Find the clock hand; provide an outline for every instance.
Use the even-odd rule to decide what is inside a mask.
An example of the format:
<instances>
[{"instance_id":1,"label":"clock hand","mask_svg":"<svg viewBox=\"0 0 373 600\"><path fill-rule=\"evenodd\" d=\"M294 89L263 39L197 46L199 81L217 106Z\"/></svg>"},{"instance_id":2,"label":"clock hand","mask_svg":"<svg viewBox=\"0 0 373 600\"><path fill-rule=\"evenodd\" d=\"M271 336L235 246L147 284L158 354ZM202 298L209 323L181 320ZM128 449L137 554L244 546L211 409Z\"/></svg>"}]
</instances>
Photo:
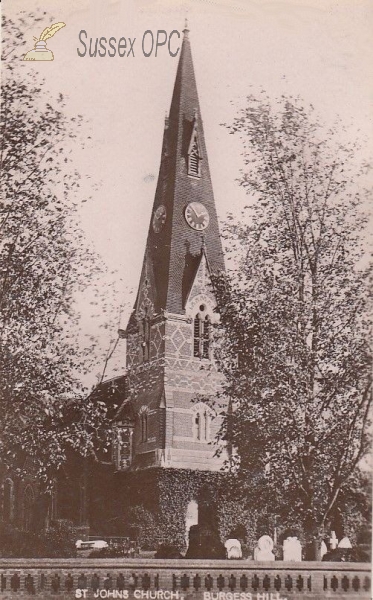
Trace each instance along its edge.
<instances>
[{"instance_id":1,"label":"clock hand","mask_svg":"<svg viewBox=\"0 0 373 600\"><path fill-rule=\"evenodd\" d=\"M206 221L206 215L204 214L203 213L200 217L196 217L196 223L204 225Z\"/></svg>"},{"instance_id":2,"label":"clock hand","mask_svg":"<svg viewBox=\"0 0 373 600\"><path fill-rule=\"evenodd\" d=\"M198 218L202 216L203 215L205 211L204 207L203 206L200 212L196 209L193 209L195 213Z\"/></svg>"},{"instance_id":3,"label":"clock hand","mask_svg":"<svg viewBox=\"0 0 373 600\"><path fill-rule=\"evenodd\" d=\"M193 220L199 223L201 215L196 211L194 207L190 207L192 221Z\"/></svg>"}]
</instances>

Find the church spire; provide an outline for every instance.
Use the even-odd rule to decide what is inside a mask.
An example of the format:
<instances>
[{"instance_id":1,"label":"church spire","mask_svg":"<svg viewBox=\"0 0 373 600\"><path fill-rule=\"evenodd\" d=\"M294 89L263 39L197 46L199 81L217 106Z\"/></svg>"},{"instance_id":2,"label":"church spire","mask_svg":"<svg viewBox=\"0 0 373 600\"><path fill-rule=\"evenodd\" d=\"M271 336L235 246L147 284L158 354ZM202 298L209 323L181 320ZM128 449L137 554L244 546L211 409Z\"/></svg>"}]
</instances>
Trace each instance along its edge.
<instances>
[{"instance_id":1,"label":"church spire","mask_svg":"<svg viewBox=\"0 0 373 600\"><path fill-rule=\"evenodd\" d=\"M170 109L164 132L161 162L145 255L142 279L146 270L148 284L151 278L155 285L147 288L147 296L152 302L155 315L163 311L184 315L185 304L203 253L208 261L209 267L214 273L225 269L205 143L203 127L190 45L188 25L186 21L183 40ZM139 306L142 282L140 283L137 305ZM201 235L202 230L204 234L202 243Z\"/></svg>"},{"instance_id":2,"label":"church spire","mask_svg":"<svg viewBox=\"0 0 373 600\"><path fill-rule=\"evenodd\" d=\"M219 429L218 419L213 424L209 406L195 402L197 391L206 396L217 393L221 381L212 359L212 344L211 327L217 316L214 312L216 304L211 275L224 269L222 250L208 161L187 25L186 23L169 114L165 122L159 174L151 218L137 299L127 329L127 397L124 403L131 402L134 413L138 415L134 425L132 459L135 469L158 467L184 469L219 470L224 460L214 456L215 448L209 446L209 441ZM208 366L208 378L200 365Z\"/></svg>"},{"instance_id":3,"label":"church spire","mask_svg":"<svg viewBox=\"0 0 373 600\"><path fill-rule=\"evenodd\" d=\"M188 25L188 21L186 17L185 19L185 23L183 31L184 37L188 37L189 31Z\"/></svg>"}]
</instances>

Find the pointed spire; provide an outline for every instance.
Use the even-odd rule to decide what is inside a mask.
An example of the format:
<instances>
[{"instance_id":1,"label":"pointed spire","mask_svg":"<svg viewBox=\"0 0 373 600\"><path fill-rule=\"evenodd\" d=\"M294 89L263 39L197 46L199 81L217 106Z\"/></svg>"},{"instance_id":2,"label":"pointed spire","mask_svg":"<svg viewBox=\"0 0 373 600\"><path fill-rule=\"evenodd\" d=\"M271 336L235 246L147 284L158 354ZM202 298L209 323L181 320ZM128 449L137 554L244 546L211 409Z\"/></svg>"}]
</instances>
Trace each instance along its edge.
<instances>
[{"instance_id":1,"label":"pointed spire","mask_svg":"<svg viewBox=\"0 0 373 600\"><path fill-rule=\"evenodd\" d=\"M188 293L193 283L201 258L201 254L205 255L212 272L224 271L224 263L204 137L203 125L192 59L188 26L186 22L169 115L165 122L162 156L159 175L149 231L145 261L150 261L150 271L154 276L154 290L149 290L157 314L166 311L173 313L183 314ZM201 229L189 224L185 215L186 207L194 202L201 211L201 204L208 215L208 224L201 239ZM197 173L190 171L190 151L197 139L199 165Z\"/></svg>"},{"instance_id":2,"label":"pointed spire","mask_svg":"<svg viewBox=\"0 0 373 600\"><path fill-rule=\"evenodd\" d=\"M179 120L180 112L186 110L185 117L192 120L196 111L200 115L198 95L191 52L189 36L189 28L183 29L184 35L176 77L170 111L170 121L176 118Z\"/></svg>"},{"instance_id":3,"label":"pointed spire","mask_svg":"<svg viewBox=\"0 0 373 600\"><path fill-rule=\"evenodd\" d=\"M190 37L188 36L190 29L189 31L188 25L188 21L186 17L185 19L185 25L183 30L184 38L184 39Z\"/></svg>"}]
</instances>

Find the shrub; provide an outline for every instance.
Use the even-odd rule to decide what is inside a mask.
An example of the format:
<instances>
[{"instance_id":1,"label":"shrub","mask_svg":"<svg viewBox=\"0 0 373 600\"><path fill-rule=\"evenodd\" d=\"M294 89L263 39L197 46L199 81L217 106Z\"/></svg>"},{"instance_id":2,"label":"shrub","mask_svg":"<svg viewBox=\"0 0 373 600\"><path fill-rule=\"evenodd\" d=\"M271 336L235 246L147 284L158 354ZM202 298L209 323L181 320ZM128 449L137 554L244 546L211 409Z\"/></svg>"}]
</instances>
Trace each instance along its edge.
<instances>
[{"instance_id":1,"label":"shrub","mask_svg":"<svg viewBox=\"0 0 373 600\"><path fill-rule=\"evenodd\" d=\"M75 539L75 534L73 529L64 523L56 523L51 527L38 533L21 531L9 525L3 525L0 529L0 556L8 558L56 558L60 557L67 558L76 556Z\"/></svg>"},{"instance_id":2,"label":"shrub","mask_svg":"<svg viewBox=\"0 0 373 600\"><path fill-rule=\"evenodd\" d=\"M131 508L128 512L128 522L131 523L131 532L135 532L136 534L134 538L141 549L146 550L155 550L159 543L159 538L160 534L158 521L156 516L149 510L140 505Z\"/></svg>"},{"instance_id":3,"label":"shrub","mask_svg":"<svg viewBox=\"0 0 373 600\"><path fill-rule=\"evenodd\" d=\"M155 555L155 558L164 559L178 559L182 558L182 554L181 554L176 546L172 545L163 544L161 545L160 545Z\"/></svg>"},{"instance_id":4,"label":"shrub","mask_svg":"<svg viewBox=\"0 0 373 600\"><path fill-rule=\"evenodd\" d=\"M358 547L354 547L350 549L341 548L337 548L326 553L323 557L322 561L341 562L370 562L370 558L367 552L361 548Z\"/></svg>"},{"instance_id":5,"label":"shrub","mask_svg":"<svg viewBox=\"0 0 373 600\"><path fill-rule=\"evenodd\" d=\"M116 547L110 547L94 550L89 554L89 558L113 558L124 557L125 555L125 550L123 546L120 546Z\"/></svg>"}]
</instances>

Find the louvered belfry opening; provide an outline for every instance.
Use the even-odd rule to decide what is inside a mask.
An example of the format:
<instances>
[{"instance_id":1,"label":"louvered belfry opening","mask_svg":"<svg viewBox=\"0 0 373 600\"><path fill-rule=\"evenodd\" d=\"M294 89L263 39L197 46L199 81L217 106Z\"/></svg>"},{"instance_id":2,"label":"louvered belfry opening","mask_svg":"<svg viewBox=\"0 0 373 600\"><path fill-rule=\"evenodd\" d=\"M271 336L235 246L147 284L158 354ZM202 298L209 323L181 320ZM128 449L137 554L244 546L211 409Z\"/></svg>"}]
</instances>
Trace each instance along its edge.
<instances>
[{"instance_id":1,"label":"louvered belfry opening","mask_svg":"<svg viewBox=\"0 0 373 600\"><path fill-rule=\"evenodd\" d=\"M208 359L210 356L210 338L211 322L209 316L207 315L204 320L202 324L203 326L202 357Z\"/></svg>"},{"instance_id":2,"label":"louvered belfry opening","mask_svg":"<svg viewBox=\"0 0 373 600\"><path fill-rule=\"evenodd\" d=\"M200 176L200 156L197 139L195 136L189 155L189 160L188 171L189 175L196 176L196 177Z\"/></svg>"},{"instance_id":3,"label":"louvered belfry opening","mask_svg":"<svg viewBox=\"0 0 373 600\"><path fill-rule=\"evenodd\" d=\"M197 314L194 320L194 345L193 343L194 355L195 357L208 359L210 356L210 341L211 321L208 315L204 318L199 314Z\"/></svg>"},{"instance_id":4,"label":"louvered belfry opening","mask_svg":"<svg viewBox=\"0 0 373 600\"><path fill-rule=\"evenodd\" d=\"M201 342L200 335L200 318L197 314L194 320L194 356L199 358L200 354L200 340Z\"/></svg>"}]
</instances>

